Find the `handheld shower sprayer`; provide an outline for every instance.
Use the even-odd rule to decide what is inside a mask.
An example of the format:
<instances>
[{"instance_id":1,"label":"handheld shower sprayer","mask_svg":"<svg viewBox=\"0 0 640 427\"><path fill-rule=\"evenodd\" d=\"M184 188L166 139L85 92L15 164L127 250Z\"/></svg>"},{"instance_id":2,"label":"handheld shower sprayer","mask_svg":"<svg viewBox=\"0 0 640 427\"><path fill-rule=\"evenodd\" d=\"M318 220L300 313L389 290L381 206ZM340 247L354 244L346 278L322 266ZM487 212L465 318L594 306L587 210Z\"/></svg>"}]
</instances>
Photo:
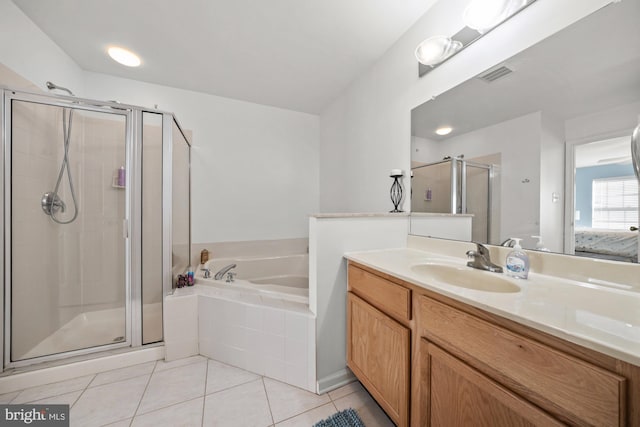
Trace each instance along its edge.
<instances>
[{"instance_id":1,"label":"handheld shower sprayer","mask_svg":"<svg viewBox=\"0 0 640 427\"><path fill-rule=\"evenodd\" d=\"M69 151L71 139L71 133L73 117L73 109L69 108L63 107L62 116L63 140L63 156L56 184L54 190L43 195L41 201L41 206L45 214L49 215L53 221L59 224L68 224L74 221L78 215L78 205L69 162ZM66 221L56 217L58 211L65 212L66 206L60 195L60 188L65 170L66 169L70 192L73 203L74 211L73 216ZM66 91L70 96L75 96L69 89L57 85L47 80L46 87L50 90L59 90Z\"/></svg>"}]
</instances>

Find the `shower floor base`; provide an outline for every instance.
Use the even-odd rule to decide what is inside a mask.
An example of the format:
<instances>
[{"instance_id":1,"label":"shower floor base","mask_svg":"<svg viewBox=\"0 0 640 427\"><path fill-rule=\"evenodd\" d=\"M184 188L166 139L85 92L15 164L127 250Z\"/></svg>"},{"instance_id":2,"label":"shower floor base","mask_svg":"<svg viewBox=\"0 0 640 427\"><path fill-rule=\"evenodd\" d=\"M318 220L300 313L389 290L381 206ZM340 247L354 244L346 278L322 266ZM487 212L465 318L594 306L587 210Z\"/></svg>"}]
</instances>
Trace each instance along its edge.
<instances>
[{"instance_id":1,"label":"shower floor base","mask_svg":"<svg viewBox=\"0 0 640 427\"><path fill-rule=\"evenodd\" d=\"M126 342L125 311L124 307L94 311L79 314L24 354L19 356L13 360L22 360L71 351ZM162 338L162 307L160 303L144 305L145 321L149 326L144 330L150 336Z\"/></svg>"}]
</instances>

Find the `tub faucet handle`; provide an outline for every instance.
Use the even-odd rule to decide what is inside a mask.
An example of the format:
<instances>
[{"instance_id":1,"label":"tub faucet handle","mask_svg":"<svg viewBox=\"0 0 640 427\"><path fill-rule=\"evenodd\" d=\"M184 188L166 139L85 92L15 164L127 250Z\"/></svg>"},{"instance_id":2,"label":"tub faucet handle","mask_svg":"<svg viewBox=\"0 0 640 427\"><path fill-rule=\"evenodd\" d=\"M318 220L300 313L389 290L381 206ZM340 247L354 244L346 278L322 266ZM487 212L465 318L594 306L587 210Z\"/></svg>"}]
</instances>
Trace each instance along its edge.
<instances>
[{"instance_id":1,"label":"tub faucet handle","mask_svg":"<svg viewBox=\"0 0 640 427\"><path fill-rule=\"evenodd\" d=\"M237 266L236 264L229 264L221 269L214 275L214 279L217 280L221 280L224 276L224 275Z\"/></svg>"},{"instance_id":2,"label":"tub faucet handle","mask_svg":"<svg viewBox=\"0 0 640 427\"><path fill-rule=\"evenodd\" d=\"M226 282L229 283L233 283L234 281L234 277L235 277L237 273L233 272L227 272Z\"/></svg>"},{"instance_id":3,"label":"tub faucet handle","mask_svg":"<svg viewBox=\"0 0 640 427\"><path fill-rule=\"evenodd\" d=\"M210 278L211 276L211 274L210 269L205 268L201 270L203 271L203 277L206 278Z\"/></svg>"}]
</instances>

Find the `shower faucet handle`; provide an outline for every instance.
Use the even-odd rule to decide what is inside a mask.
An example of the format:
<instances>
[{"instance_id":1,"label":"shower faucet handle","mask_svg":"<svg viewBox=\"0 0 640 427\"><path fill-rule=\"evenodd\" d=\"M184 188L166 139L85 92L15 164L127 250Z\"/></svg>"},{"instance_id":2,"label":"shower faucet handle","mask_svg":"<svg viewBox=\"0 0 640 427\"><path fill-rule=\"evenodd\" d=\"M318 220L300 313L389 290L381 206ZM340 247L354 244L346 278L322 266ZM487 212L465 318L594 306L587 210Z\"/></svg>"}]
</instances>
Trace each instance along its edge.
<instances>
[{"instance_id":1,"label":"shower faucet handle","mask_svg":"<svg viewBox=\"0 0 640 427\"><path fill-rule=\"evenodd\" d=\"M237 273L233 272L229 272L227 273L226 282L229 283L233 283L234 281L234 277L235 277Z\"/></svg>"}]
</instances>

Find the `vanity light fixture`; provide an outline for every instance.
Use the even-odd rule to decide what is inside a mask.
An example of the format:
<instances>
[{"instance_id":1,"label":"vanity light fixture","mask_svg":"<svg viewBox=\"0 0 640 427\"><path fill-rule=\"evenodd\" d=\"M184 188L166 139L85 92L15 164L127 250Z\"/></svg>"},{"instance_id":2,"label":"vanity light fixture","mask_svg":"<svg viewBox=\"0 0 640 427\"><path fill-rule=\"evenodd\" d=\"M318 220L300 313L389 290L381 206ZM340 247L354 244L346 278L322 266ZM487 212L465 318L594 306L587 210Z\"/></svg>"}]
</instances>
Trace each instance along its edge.
<instances>
[{"instance_id":1,"label":"vanity light fixture","mask_svg":"<svg viewBox=\"0 0 640 427\"><path fill-rule=\"evenodd\" d=\"M141 63L140 57L134 53L126 49L120 47L110 46L107 51L110 57L117 62L128 67L138 67Z\"/></svg>"},{"instance_id":2,"label":"vanity light fixture","mask_svg":"<svg viewBox=\"0 0 640 427\"><path fill-rule=\"evenodd\" d=\"M463 20L466 26L476 30L481 34L483 34L500 23L527 4L527 0L472 0L466 8L463 14Z\"/></svg>"},{"instance_id":3,"label":"vanity light fixture","mask_svg":"<svg viewBox=\"0 0 640 427\"><path fill-rule=\"evenodd\" d=\"M458 41L457 42L446 36L441 35L428 38L419 44L415 51L415 55L418 61L424 65L433 66L440 63L455 53L462 48L462 43Z\"/></svg>"},{"instance_id":4,"label":"vanity light fixture","mask_svg":"<svg viewBox=\"0 0 640 427\"><path fill-rule=\"evenodd\" d=\"M415 50L415 55L419 63L419 77L423 76L479 39L485 34L512 17L536 1L537 0L470 0L464 11L463 16L464 27L450 37L443 35L432 36L421 42Z\"/></svg>"},{"instance_id":5,"label":"vanity light fixture","mask_svg":"<svg viewBox=\"0 0 640 427\"><path fill-rule=\"evenodd\" d=\"M450 134L452 131L453 130L452 127L444 126L446 127L441 127L437 129L436 129L435 133L438 135L443 136Z\"/></svg>"}]
</instances>

